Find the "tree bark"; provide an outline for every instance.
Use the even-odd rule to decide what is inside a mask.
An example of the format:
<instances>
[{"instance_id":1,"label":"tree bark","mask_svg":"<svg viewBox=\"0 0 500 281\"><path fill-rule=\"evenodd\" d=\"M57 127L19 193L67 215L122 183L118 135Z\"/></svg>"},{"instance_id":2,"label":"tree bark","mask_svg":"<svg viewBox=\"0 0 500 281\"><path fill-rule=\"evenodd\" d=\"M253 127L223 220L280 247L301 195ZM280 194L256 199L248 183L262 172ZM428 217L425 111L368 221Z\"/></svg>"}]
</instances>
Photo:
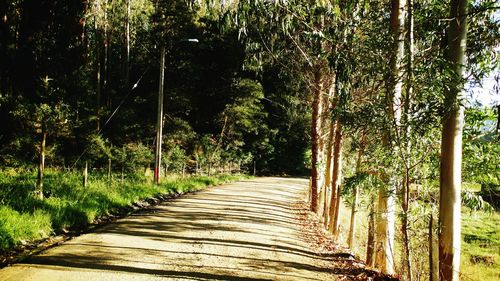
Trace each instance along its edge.
<instances>
[{"instance_id":1,"label":"tree bark","mask_svg":"<svg viewBox=\"0 0 500 281\"><path fill-rule=\"evenodd\" d=\"M333 149L335 138L335 134L336 122L331 117L331 112L335 109L336 105L335 94L336 96L336 76L332 74L332 77L328 97L329 110L326 110L324 114L325 118L325 123L328 124L328 137L326 141L326 151L325 155L326 159L324 182L321 192L320 209L320 214L323 218L325 227L329 226L328 225L328 207L329 199L328 201L329 190L331 186L331 183L333 171Z\"/></svg>"},{"instance_id":2,"label":"tree bark","mask_svg":"<svg viewBox=\"0 0 500 281\"><path fill-rule=\"evenodd\" d=\"M334 151L333 146L334 148L335 136L336 123L333 119L330 124L330 130L328 142L327 153L326 171L325 180L325 186L323 190L323 194L324 198L323 203L324 203L323 210L323 219L325 227L328 227L329 223L328 221L329 217L329 210L331 201L330 197L332 193L331 188L332 177L333 173Z\"/></svg>"},{"instance_id":3,"label":"tree bark","mask_svg":"<svg viewBox=\"0 0 500 281\"><path fill-rule=\"evenodd\" d=\"M132 0L126 0L126 9L125 30L126 57L125 68L125 86L128 92L129 88L129 77L130 57L130 18L131 8L130 1Z\"/></svg>"},{"instance_id":4,"label":"tree bark","mask_svg":"<svg viewBox=\"0 0 500 281\"><path fill-rule=\"evenodd\" d=\"M395 219L394 210L395 208L394 191L382 188L379 190L378 201L378 212L376 228L376 243L375 266L380 269L383 273L391 275L394 274L394 229Z\"/></svg>"},{"instance_id":5,"label":"tree bark","mask_svg":"<svg viewBox=\"0 0 500 281\"><path fill-rule=\"evenodd\" d=\"M407 54L406 94L404 102L404 119L406 148L405 170L405 174L402 191L402 209L401 230L403 238L402 252L402 263L407 281L412 281L411 249L408 228L408 213L410 201L409 193L410 193L411 153L411 129L410 122L411 114L410 110L413 91L413 70L414 48L414 31L413 8L413 0L407 0L407 39L408 43Z\"/></svg>"},{"instance_id":6,"label":"tree bark","mask_svg":"<svg viewBox=\"0 0 500 281\"><path fill-rule=\"evenodd\" d=\"M86 188L88 183L88 161L85 161L85 166L83 172L83 187Z\"/></svg>"},{"instance_id":7,"label":"tree bark","mask_svg":"<svg viewBox=\"0 0 500 281\"><path fill-rule=\"evenodd\" d=\"M374 265L375 257L374 259L375 249L375 211L374 207L375 201L375 197L372 195L370 195L369 206L368 227L367 243L366 264L371 267L375 266Z\"/></svg>"},{"instance_id":8,"label":"tree bark","mask_svg":"<svg viewBox=\"0 0 500 281\"><path fill-rule=\"evenodd\" d=\"M337 161L334 165L334 172L332 180L332 184L334 184L336 191L335 209L333 223L333 229L332 227L334 239L338 240L339 230L339 224L340 206L342 202L341 199L341 193L342 171L342 154L343 140L342 125L338 119L337 123L338 125L336 129L336 142L335 153Z\"/></svg>"},{"instance_id":9,"label":"tree bark","mask_svg":"<svg viewBox=\"0 0 500 281\"><path fill-rule=\"evenodd\" d=\"M336 206L337 198L340 197L339 191L340 187L342 168L342 127L341 123L338 119L336 123L335 138L334 152L333 161L334 161L333 166L334 166L333 170L331 188L330 204L329 213L329 226L328 230L335 236L337 232L338 225L338 218L337 220L334 218L338 217L336 213L337 208Z\"/></svg>"},{"instance_id":10,"label":"tree bark","mask_svg":"<svg viewBox=\"0 0 500 281\"><path fill-rule=\"evenodd\" d=\"M109 68L108 70L109 54L109 44L110 44L108 28L108 0L105 0L104 15L104 36L103 40L104 46L104 53L103 60L104 58L103 68L104 66L103 73L103 90L104 96L107 101L107 104L108 108L111 108L111 103L108 88Z\"/></svg>"},{"instance_id":11,"label":"tree bark","mask_svg":"<svg viewBox=\"0 0 500 281\"><path fill-rule=\"evenodd\" d=\"M351 207L351 210L350 225L348 237L348 247L352 249L353 245L354 237L355 234L356 216L358 202L359 192L359 188L356 184L356 186L353 192L354 192L354 198L353 203ZM356 164L356 172L358 175L361 171L361 167L362 159L364 151L364 137L365 136L361 137L360 146L358 152L358 156Z\"/></svg>"},{"instance_id":12,"label":"tree bark","mask_svg":"<svg viewBox=\"0 0 500 281\"><path fill-rule=\"evenodd\" d=\"M437 254L435 250L435 244L433 232L433 226L434 222L433 215L431 212L428 229L428 236L429 258L429 281L437 281L439 280L439 276L438 263L436 262Z\"/></svg>"},{"instance_id":13,"label":"tree bark","mask_svg":"<svg viewBox=\"0 0 500 281\"><path fill-rule=\"evenodd\" d=\"M320 144L321 122L321 111L322 113L321 104L321 94L323 86L322 83L322 76L320 66L316 66L314 74L314 88L313 92L312 113L311 136L311 150L312 155L311 168L311 177L310 200L310 210L313 212L317 212L318 208L318 192L319 172L321 163L320 154Z\"/></svg>"},{"instance_id":14,"label":"tree bark","mask_svg":"<svg viewBox=\"0 0 500 281\"><path fill-rule=\"evenodd\" d=\"M451 0L450 16L451 20L448 29L448 43L447 58L456 76L452 83L449 91L445 92L445 102L447 109L443 121L441 147L440 188L439 221L440 226L439 239L439 278L443 281L452 281L459 280L461 229L461 174L462 152L462 133L464 118L464 108L459 104L463 94L464 83L462 80L464 73L465 54L467 30L466 14L467 6L467 0Z\"/></svg>"},{"instance_id":15,"label":"tree bark","mask_svg":"<svg viewBox=\"0 0 500 281\"><path fill-rule=\"evenodd\" d=\"M101 91L102 85L101 76L102 72L101 59L101 45L100 41L101 39L100 28L97 21L97 17L95 15L94 18L95 39L96 59L95 57L96 65L96 104L97 102L96 109L96 131L99 132L100 130L100 124L101 104Z\"/></svg>"},{"instance_id":16,"label":"tree bark","mask_svg":"<svg viewBox=\"0 0 500 281\"><path fill-rule=\"evenodd\" d=\"M406 0L393 0L391 12L391 30L393 37L393 49L391 59L391 75L389 91L391 98L391 103L389 106L394 128L392 138L392 142L386 142L386 144L394 155L399 155L399 146L393 141L400 136L400 123L402 112L402 87L401 70L404 53L404 30L405 20ZM380 269L383 273L391 275L394 274L394 238L395 216L395 193L397 180L394 179L394 175L389 176L385 175L384 180L386 187L379 190L377 223L376 230L376 243L375 266Z\"/></svg>"},{"instance_id":17,"label":"tree bark","mask_svg":"<svg viewBox=\"0 0 500 281\"><path fill-rule=\"evenodd\" d=\"M164 97L163 96L164 90L165 60L165 56L166 50L164 46L162 46L161 51L160 67L159 84L159 89L157 109L157 119L156 150L155 157L154 180L154 184L159 184L161 180L161 164L162 156L161 158L162 150L162 139L163 135L162 131L163 127L163 101Z\"/></svg>"},{"instance_id":18,"label":"tree bark","mask_svg":"<svg viewBox=\"0 0 500 281\"><path fill-rule=\"evenodd\" d=\"M36 191L38 196L42 201L44 198L43 192L44 170L45 166L46 144L47 133L46 130L45 125L42 124L42 128L40 144L39 161L38 169L36 187Z\"/></svg>"},{"instance_id":19,"label":"tree bark","mask_svg":"<svg viewBox=\"0 0 500 281\"><path fill-rule=\"evenodd\" d=\"M412 279L410 248L410 240L408 230L408 218L409 202L410 180L410 172L408 167L406 167L406 171L402 191L402 208L401 229L403 241L402 242L402 251L403 251L402 255L404 270L406 274L406 280L411 281ZM407 157L411 156L408 153Z\"/></svg>"}]
</instances>

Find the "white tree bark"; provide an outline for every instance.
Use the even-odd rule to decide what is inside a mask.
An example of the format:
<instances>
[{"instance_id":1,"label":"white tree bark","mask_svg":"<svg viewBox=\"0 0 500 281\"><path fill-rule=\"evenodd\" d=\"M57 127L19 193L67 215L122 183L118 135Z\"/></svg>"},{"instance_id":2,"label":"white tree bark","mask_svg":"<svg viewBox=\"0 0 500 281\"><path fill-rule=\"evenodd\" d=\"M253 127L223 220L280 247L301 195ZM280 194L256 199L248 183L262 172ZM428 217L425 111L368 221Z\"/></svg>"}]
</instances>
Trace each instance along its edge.
<instances>
[{"instance_id":1,"label":"white tree bark","mask_svg":"<svg viewBox=\"0 0 500 281\"><path fill-rule=\"evenodd\" d=\"M441 147L440 188L439 221L440 226L439 239L439 278L443 281L459 281L461 231L461 174L462 152L462 131L464 119L464 108L460 104L460 100L463 96L464 83L459 79L451 79L458 82L450 87L450 91L445 93L445 99L447 110L443 120ZM451 66L458 78L462 78L464 74L465 52L466 47L467 25L466 20L467 0L451 0L450 16L451 20L448 30L448 45L447 56Z\"/></svg>"},{"instance_id":2,"label":"white tree bark","mask_svg":"<svg viewBox=\"0 0 500 281\"><path fill-rule=\"evenodd\" d=\"M379 191L378 206L378 217L376 231L377 236L376 241L376 247L375 266L379 268L383 273L390 274L394 274L394 254L395 198L396 180L393 179L394 175L385 178L387 186ZM397 135L399 135L400 122L402 113L402 73L401 69L403 64L404 48L404 33L403 33L405 22L406 0L392 0L391 23L391 28L394 40L393 53L391 60L392 75L391 80L391 88L392 102L391 106L393 123L394 130L391 130ZM398 155L398 148L396 144L391 144L393 154Z\"/></svg>"}]
</instances>

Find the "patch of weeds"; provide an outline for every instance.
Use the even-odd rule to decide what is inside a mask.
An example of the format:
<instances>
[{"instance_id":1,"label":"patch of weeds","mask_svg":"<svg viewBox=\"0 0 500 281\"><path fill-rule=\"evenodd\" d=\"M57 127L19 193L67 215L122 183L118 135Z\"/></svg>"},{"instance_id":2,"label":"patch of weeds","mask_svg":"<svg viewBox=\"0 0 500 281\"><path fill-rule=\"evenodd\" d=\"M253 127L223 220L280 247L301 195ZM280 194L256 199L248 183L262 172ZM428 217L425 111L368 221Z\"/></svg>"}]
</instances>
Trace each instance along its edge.
<instances>
[{"instance_id":1,"label":"patch of weeds","mask_svg":"<svg viewBox=\"0 0 500 281\"><path fill-rule=\"evenodd\" d=\"M21 244L32 242L69 229L81 229L97 219L128 207L138 201L154 197L161 194L183 193L198 190L210 185L215 185L244 178L246 177L241 175L227 175L191 177L182 178L176 177L167 177L161 185L155 185L148 181L143 176L135 174L127 176L125 181L115 181L109 183L105 174L92 173L87 188L82 187L81 173L47 170L45 177L44 190L45 200L40 200L33 193L36 177L35 172L17 174L11 170L7 173L0 173L0 252L8 250Z\"/></svg>"}]
</instances>

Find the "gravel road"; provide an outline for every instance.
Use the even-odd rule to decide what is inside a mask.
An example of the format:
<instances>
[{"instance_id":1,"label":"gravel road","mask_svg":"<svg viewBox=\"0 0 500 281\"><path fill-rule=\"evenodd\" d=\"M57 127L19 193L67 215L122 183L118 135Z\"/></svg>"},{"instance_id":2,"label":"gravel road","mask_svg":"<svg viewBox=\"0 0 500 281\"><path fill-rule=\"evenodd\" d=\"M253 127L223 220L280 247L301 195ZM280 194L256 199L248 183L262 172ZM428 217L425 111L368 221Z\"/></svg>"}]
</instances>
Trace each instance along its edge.
<instances>
[{"instance_id":1,"label":"gravel road","mask_svg":"<svg viewBox=\"0 0 500 281\"><path fill-rule=\"evenodd\" d=\"M307 185L307 180L286 178L258 178L209 188L134 214L48 250L21 263L0 270L0 280L18 281L29 280L45 281L68 280L118 280L122 281L137 280L337 280L330 270L329 261L315 254L302 231L294 206L302 198Z\"/></svg>"}]
</instances>

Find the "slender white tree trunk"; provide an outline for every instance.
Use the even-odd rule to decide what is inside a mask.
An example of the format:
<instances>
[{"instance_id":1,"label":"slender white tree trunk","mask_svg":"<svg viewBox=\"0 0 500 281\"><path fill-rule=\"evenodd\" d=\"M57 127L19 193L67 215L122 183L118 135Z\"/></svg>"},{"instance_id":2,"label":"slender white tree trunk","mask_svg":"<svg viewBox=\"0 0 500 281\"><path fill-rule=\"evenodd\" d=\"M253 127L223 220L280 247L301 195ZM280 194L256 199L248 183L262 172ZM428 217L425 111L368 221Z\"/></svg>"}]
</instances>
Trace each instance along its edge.
<instances>
[{"instance_id":1,"label":"slender white tree trunk","mask_svg":"<svg viewBox=\"0 0 500 281\"><path fill-rule=\"evenodd\" d=\"M327 104L329 104L329 110L325 110L324 114L327 133L328 137L326 140L326 149L324 149L325 153L326 162L324 176L324 183L322 187L321 194L320 207L321 211L319 216L323 216L325 228L328 224L328 196L332 178L333 170L333 149L335 138L335 134L336 122L331 117L331 112L336 106L335 95L336 83L336 79L335 75L332 75L331 78Z\"/></svg>"},{"instance_id":2,"label":"slender white tree trunk","mask_svg":"<svg viewBox=\"0 0 500 281\"><path fill-rule=\"evenodd\" d=\"M445 101L447 109L443 121L441 147L440 188L439 222L440 226L439 237L439 276L441 281L459 281L461 230L461 174L462 152L462 131L464 119L464 108L460 105L460 101L463 96L463 83L465 56L467 29L466 13L468 0L451 0L450 16L451 20L448 29L448 44L447 57L457 77L451 81L456 81L445 94Z\"/></svg>"},{"instance_id":3,"label":"slender white tree trunk","mask_svg":"<svg viewBox=\"0 0 500 281\"><path fill-rule=\"evenodd\" d=\"M83 172L83 187L86 188L88 183L88 161L85 161L85 166Z\"/></svg>"},{"instance_id":4,"label":"slender white tree trunk","mask_svg":"<svg viewBox=\"0 0 500 281\"><path fill-rule=\"evenodd\" d=\"M411 167L412 163L411 158L411 128L410 124L411 114L410 110L413 92L413 71L414 49L414 31L413 8L413 0L407 0L407 27L406 29L408 45L407 51L406 96L404 100L404 115L403 115L405 130L406 153L405 166L405 174L401 192L402 205L401 226L401 230L403 239L402 246L402 264L407 281L412 281L411 248L408 227L408 220L410 200L410 187Z\"/></svg>"},{"instance_id":5,"label":"slender white tree trunk","mask_svg":"<svg viewBox=\"0 0 500 281\"><path fill-rule=\"evenodd\" d=\"M46 126L42 124L42 128L40 144L39 161L36 186L36 191L39 198L43 200L44 198L43 191L44 173L45 163L46 147L46 143L47 133L45 127Z\"/></svg>"},{"instance_id":6,"label":"slender white tree trunk","mask_svg":"<svg viewBox=\"0 0 500 281\"><path fill-rule=\"evenodd\" d=\"M340 196L339 191L341 181L342 171L342 127L341 123L338 119L336 123L334 153L333 159L334 159L332 179L331 188L330 205L329 212L329 226L328 230L335 236L337 234L338 224L338 218L337 203Z\"/></svg>"},{"instance_id":7,"label":"slender white tree trunk","mask_svg":"<svg viewBox=\"0 0 500 281\"><path fill-rule=\"evenodd\" d=\"M95 57L96 64L96 131L99 132L100 130L100 125L101 103L101 84L102 86L101 75L102 70L101 61L101 47L100 43L101 37L100 27L98 24L98 19L95 15L94 18L95 39L96 59Z\"/></svg>"},{"instance_id":8,"label":"slender white tree trunk","mask_svg":"<svg viewBox=\"0 0 500 281\"><path fill-rule=\"evenodd\" d=\"M374 266L375 256L375 246L376 248L375 241L375 210L374 206L375 202L375 196L372 194L370 194L369 204L368 226L367 245L366 262L367 266L373 267Z\"/></svg>"},{"instance_id":9,"label":"slender white tree trunk","mask_svg":"<svg viewBox=\"0 0 500 281\"><path fill-rule=\"evenodd\" d=\"M429 263L429 281L438 281L439 279L439 274L438 261L437 263L438 258L438 254L436 248L436 240L435 242L433 227L434 229L434 221L433 214L431 213L429 222L428 231Z\"/></svg>"},{"instance_id":10,"label":"slender white tree trunk","mask_svg":"<svg viewBox=\"0 0 500 281\"><path fill-rule=\"evenodd\" d=\"M355 233L356 219L357 208L359 193L359 188L360 187L356 186L353 192L354 192L354 199L351 207L351 211L350 224L348 238L348 245L352 250ZM364 150L364 137L361 137L359 150L358 151L358 156L356 164L356 173L360 173L361 171L361 166Z\"/></svg>"},{"instance_id":11,"label":"slender white tree trunk","mask_svg":"<svg viewBox=\"0 0 500 281\"><path fill-rule=\"evenodd\" d=\"M323 218L325 227L329 226L328 225L329 213L331 199L330 198L332 192L331 190L331 186L334 164L333 166L334 159L333 149L335 140L335 135L336 123L333 119L330 124L330 131L328 139L327 156L326 168L325 181L325 185L323 189L323 198L324 196L323 205Z\"/></svg>"},{"instance_id":12,"label":"slender white tree trunk","mask_svg":"<svg viewBox=\"0 0 500 281\"><path fill-rule=\"evenodd\" d=\"M323 86L322 79L321 66L316 66L314 70L314 83L312 107L311 141L312 142L311 149L312 156L311 163L311 177L310 200L310 209L313 213L318 211L318 193L320 177L321 154L320 151L321 118L322 108L321 95Z\"/></svg>"},{"instance_id":13,"label":"slender white tree trunk","mask_svg":"<svg viewBox=\"0 0 500 281\"><path fill-rule=\"evenodd\" d=\"M129 77L130 57L130 18L131 8L130 1L132 0L126 0L126 16L125 29L126 53L125 74L125 86L128 91L129 88Z\"/></svg>"},{"instance_id":14,"label":"slender white tree trunk","mask_svg":"<svg viewBox=\"0 0 500 281\"><path fill-rule=\"evenodd\" d=\"M394 233L395 217L394 210L395 208L394 191L383 188L380 188L378 196L378 205L376 229L376 242L375 265L378 268L385 274L394 274Z\"/></svg>"},{"instance_id":15,"label":"slender white tree trunk","mask_svg":"<svg viewBox=\"0 0 500 281\"><path fill-rule=\"evenodd\" d=\"M381 270L385 274L394 274L394 253L395 201L396 180L394 175L385 176L386 188L380 188L378 202L378 211L376 233L376 245L375 266ZM391 59L391 70L390 93L392 96L392 104L390 105L393 123L393 139L400 137L400 123L402 111L402 71L401 71L404 53L404 35L403 31L405 23L406 0L392 0L391 23L391 30L394 38L393 49L393 53ZM391 142L391 146L393 154L398 155L398 146Z\"/></svg>"}]
</instances>

